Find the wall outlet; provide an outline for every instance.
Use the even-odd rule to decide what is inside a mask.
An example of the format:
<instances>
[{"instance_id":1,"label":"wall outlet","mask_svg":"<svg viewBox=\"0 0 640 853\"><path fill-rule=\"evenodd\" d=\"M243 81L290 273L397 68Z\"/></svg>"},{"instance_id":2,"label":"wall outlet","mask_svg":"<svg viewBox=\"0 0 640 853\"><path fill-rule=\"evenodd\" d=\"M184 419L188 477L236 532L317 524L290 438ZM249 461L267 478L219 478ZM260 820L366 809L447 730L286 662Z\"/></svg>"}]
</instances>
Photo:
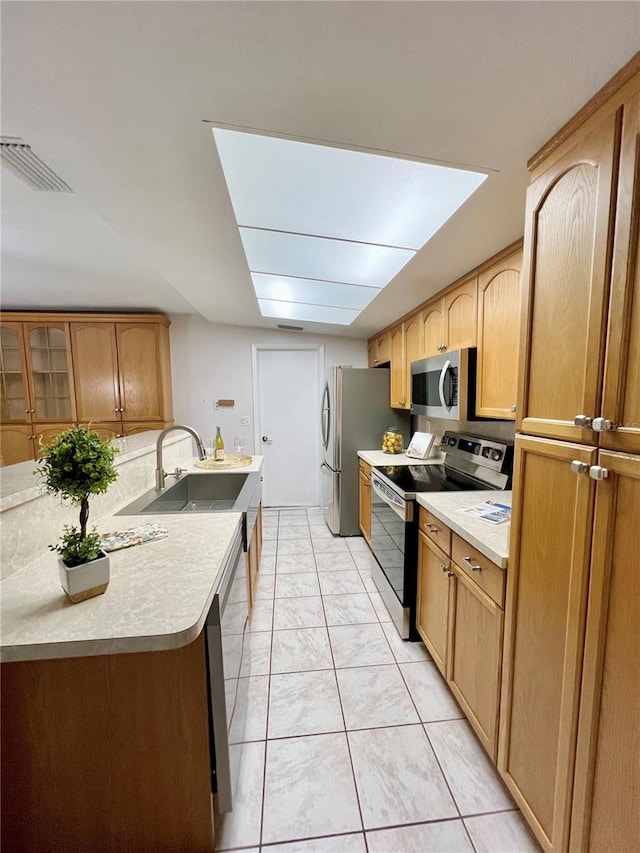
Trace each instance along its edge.
<instances>
[{"instance_id":1,"label":"wall outlet","mask_svg":"<svg viewBox=\"0 0 640 853\"><path fill-rule=\"evenodd\" d=\"M248 416L241 416L240 419L240 425L243 426L250 426L250 417Z\"/></svg>"}]
</instances>

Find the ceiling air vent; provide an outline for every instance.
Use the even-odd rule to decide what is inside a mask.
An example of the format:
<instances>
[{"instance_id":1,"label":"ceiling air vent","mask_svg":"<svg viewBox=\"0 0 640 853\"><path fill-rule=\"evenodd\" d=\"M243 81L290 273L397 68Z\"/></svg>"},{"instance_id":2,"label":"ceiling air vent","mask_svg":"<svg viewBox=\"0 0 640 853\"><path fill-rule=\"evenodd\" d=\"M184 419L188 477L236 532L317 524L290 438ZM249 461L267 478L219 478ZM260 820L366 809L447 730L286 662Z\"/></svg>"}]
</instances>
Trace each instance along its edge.
<instances>
[{"instance_id":1,"label":"ceiling air vent","mask_svg":"<svg viewBox=\"0 0 640 853\"><path fill-rule=\"evenodd\" d=\"M292 325L281 324L277 324L278 329L294 331L302 331L303 327L296 326Z\"/></svg>"},{"instance_id":2,"label":"ceiling air vent","mask_svg":"<svg viewBox=\"0 0 640 853\"><path fill-rule=\"evenodd\" d=\"M6 166L33 189L38 191L55 192L74 192L69 186L32 152L31 147L20 138L6 137L0 137L0 157Z\"/></svg>"}]
</instances>

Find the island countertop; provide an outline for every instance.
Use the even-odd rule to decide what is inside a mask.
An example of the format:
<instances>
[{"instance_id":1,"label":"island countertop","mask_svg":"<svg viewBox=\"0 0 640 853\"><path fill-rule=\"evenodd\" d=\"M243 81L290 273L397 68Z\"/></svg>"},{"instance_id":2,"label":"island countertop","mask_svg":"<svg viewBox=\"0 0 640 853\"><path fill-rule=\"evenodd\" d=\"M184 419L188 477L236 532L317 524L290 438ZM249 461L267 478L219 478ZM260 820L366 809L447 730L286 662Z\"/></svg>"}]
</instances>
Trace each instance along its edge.
<instances>
[{"instance_id":1,"label":"island countertop","mask_svg":"<svg viewBox=\"0 0 640 853\"><path fill-rule=\"evenodd\" d=\"M483 520L462 514L459 510L471 507L484 501L491 500L511 506L512 491L488 491L442 492L417 493L417 502L429 511L452 530L476 548L489 559L502 568L507 568L508 561L510 521L495 525Z\"/></svg>"},{"instance_id":2,"label":"island countertop","mask_svg":"<svg viewBox=\"0 0 640 853\"><path fill-rule=\"evenodd\" d=\"M201 631L217 585L220 570L224 565L242 518L240 513L186 514L104 517L96 523L101 532L121 530L144 523L158 523L170 531L166 538L111 552L111 579L106 593L77 604L70 604L59 585L56 554L48 553L5 580L2 585L0 661L8 661L59 658L131 652L153 651L181 647L196 638Z\"/></svg>"}]
</instances>

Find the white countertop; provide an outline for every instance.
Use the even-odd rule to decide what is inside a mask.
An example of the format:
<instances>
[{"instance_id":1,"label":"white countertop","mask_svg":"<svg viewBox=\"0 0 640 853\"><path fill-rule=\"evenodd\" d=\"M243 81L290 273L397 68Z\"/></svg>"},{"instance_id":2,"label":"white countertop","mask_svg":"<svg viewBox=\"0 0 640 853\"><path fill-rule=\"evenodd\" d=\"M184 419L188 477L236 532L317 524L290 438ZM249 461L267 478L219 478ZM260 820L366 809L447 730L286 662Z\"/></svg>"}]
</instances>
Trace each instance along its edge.
<instances>
[{"instance_id":1,"label":"white countertop","mask_svg":"<svg viewBox=\"0 0 640 853\"><path fill-rule=\"evenodd\" d=\"M395 454L391 454L378 450L360 450L357 455L365 461L373 466L402 466L432 464L442 464L444 460L444 455L440 452L439 448L434 448L430 456L426 459L417 459L412 457L408 457L405 453Z\"/></svg>"},{"instance_id":2,"label":"white countertop","mask_svg":"<svg viewBox=\"0 0 640 853\"><path fill-rule=\"evenodd\" d=\"M117 511L133 501L129 496L124 503L94 521L100 532L104 533L149 523L157 523L169 529L168 537L111 553L111 578L107 593L74 605L67 600L59 584L56 554L48 552L2 581L0 644L0 661L11 661L86 656L124 652L143 652L182 647L195 639L201 631L217 585L220 571L225 562L241 519L241 513L203 513L115 516ZM254 457L251 466L223 470L227 473L248 473L261 470L263 458ZM194 467L189 472L211 473Z\"/></svg>"},{"instance_id":3,"label":"white countertop","mask_svg":"<svg viewBox=\"0 0 640 853\"><path fill-rule=\"evenodd\" d=\"M420 493L416 496L418 503L427 509L440 520L492 561L502 568L507 568L508 560L510 522L495 525L481 519L470 517L458 512L459 509L467 508L488 500L494 500L511 506L512 491L488 491Z\"/></svg>"}]
</instances>

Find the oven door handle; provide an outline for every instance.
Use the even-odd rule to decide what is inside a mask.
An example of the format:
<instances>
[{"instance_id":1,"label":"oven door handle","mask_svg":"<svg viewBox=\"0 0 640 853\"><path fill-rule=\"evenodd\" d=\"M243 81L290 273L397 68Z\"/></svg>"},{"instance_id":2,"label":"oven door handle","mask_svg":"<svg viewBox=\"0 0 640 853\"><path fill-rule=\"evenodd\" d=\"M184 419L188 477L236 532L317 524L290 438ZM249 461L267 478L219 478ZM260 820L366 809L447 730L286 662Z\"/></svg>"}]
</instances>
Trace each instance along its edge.
<instances>
[{"instance_id":1,"label":"oven door handle","mask_svg":"<svg viewBox=\"0 0 640 853\"><path fill-rule=\"evenodd\" d=\"M451 366L450 360L447 360L442 368L439 379L439 383L438 390L440 401L444 408L450 408L451 404L446 401L444 393L444 386L447 374Z\"/></svg>"},{"instance_id":2,"label":"oven door handle","mask_svg":"<svg viewBox=\"0 0 640 853\"><path fill-rule=\"evenodd\" d=\"M387 494L378 487L378 482L375 477L372 477L371 484L374 492L378 496L404 521L406 520L406 502L399 498L397 502L396 502Z\"/></svg>"}]
</instances>

